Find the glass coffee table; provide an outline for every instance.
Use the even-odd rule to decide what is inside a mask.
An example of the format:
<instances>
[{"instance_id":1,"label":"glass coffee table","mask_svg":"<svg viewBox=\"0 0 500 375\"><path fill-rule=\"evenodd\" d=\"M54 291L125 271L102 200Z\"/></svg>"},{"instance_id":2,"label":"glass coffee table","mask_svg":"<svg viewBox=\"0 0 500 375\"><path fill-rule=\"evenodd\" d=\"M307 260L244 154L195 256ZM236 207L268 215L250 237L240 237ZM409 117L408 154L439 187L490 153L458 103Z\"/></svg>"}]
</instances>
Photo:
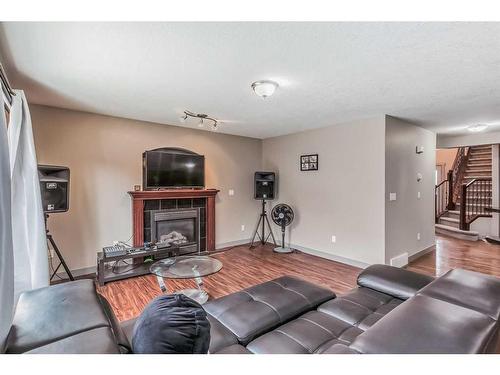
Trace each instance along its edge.
<instances>
[{"instance_id":1,"label":"glass coffee table","mask_svg":"<svg viewBox=\"0 0 500 375\"><path fill-rule=\"evenodd\" d=\"M179 256L174 258L168 258L158 261L151 265L150 272L156 276L161 290L165 293L169 293L164 279L194 279L197 285L197 289L186 289L173 292L176 294L183 294L196 301L201 304L206 303L209 297L207 292L203 288L203 282L202 277L208 276L218 272L222 269L222 263L217 259L207 256Z\"/></svg>"}]
</instances>

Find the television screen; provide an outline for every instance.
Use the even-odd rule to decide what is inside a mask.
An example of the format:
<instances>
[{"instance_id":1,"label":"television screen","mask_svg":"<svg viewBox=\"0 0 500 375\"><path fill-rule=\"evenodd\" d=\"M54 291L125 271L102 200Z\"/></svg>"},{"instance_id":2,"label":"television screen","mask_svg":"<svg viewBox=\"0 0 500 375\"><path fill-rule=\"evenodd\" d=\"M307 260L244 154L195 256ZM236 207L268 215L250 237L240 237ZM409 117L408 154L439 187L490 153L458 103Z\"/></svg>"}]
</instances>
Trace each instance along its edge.
<instances>
[{"instance_id":1,"label":"television screen","mask_svg":"<svg viewBox=\"0 0 500 375\"><path fill-rule=\"evenodd\" d=\"M200 155L192 154L170 153L161 151L147 151L145 154L145 178L144 185L145 189L166 188L204 188L204 156Z\"/></svg>"}]
</instances>

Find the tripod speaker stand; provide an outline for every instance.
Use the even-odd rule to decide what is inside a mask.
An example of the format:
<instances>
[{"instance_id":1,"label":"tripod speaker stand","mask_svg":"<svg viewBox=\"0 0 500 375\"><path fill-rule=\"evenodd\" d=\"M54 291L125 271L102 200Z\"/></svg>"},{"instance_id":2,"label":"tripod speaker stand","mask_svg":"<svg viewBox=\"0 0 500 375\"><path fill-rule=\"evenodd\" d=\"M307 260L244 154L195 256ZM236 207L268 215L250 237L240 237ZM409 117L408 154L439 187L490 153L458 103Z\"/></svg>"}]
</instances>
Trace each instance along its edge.
<instances>
[{"instance_id":1,"label":"tripod speaker stand","mask_svg":"<svg viewBox=\"0 0 500 375\"><path fill-rule=\"evenodd\" d=\"M51 245L59 260L59 264L58 265L54 270L50 278L50 282L54 278L61 265L62 265L66 273L71 281L74 281L74 278L61 253L54 240L48 229L47 222L49 215L45 213L45 218L46 236L47 240Z\"/></svg>"},{"instance_id":2,"label":"tripod speaker stand","mask_svg":"<svg viewBox=\"0 0 500 375\"><path fill-rule=\"evenodd\" d=\"M262 198L262 211L259 218L258 222L251 241L250 248L253 248L254 246L256 236L258 236L262 245L264 245L270 237L271 237L275 246L277 246L275 239L267 214L265 204L266 206L266 200ZM266 237L266 225L267 223L268 233ZM260 228L260 233L258 232Z\"/></svg>"}]
</instances>

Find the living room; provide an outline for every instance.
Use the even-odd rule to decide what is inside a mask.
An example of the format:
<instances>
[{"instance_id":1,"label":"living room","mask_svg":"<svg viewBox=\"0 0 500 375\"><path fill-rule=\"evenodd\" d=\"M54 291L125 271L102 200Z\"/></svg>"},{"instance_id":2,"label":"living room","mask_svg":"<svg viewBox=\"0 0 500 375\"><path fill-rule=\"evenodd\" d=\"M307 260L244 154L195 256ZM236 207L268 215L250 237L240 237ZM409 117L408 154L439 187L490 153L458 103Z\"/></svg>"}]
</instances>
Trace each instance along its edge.
<instances>
[{"instance_id":1,"label":"living room","mask_svg":"<svg viewBox=\"0 0 500 375\"><path fill-rule=\"evenodd\" d=\"M207 354L216 361L235 361L219 354L423 354L499 354L500 342L499 152L500 136L497 85L500 24L493 22L201 22L194 22L0 22L1 83L4 103L1 128L2 218L0 272L2 304L0 354ZM455 226L443 233L443 222Z\"/></svg>"}]
</instances>

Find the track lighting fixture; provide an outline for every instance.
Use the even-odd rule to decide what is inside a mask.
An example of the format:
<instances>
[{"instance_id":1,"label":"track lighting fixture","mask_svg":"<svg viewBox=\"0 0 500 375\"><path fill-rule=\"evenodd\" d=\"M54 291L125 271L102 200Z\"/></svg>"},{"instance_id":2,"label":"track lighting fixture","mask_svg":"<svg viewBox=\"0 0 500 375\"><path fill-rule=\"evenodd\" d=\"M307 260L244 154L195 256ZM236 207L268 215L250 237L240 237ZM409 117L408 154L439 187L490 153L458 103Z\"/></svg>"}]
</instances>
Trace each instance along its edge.
<instances>
[{"instance_id":1,"label":"track lighting fixture","mask_svg":"<svg viewBox=\"0 0 500 375\"><path fill-rule=\"evenodd\" d=\"M179 119L183 123L187 121L188 117L195 118L199 119L198 126L198 127L202 128L204 127L207 120L212 122L211 127L212 130L217 130L220 124L219 120L216 119L212 117L210 117L206 114L196 113L186 110L185 110L183 116Z\"/></svg>"}]
</instances>

